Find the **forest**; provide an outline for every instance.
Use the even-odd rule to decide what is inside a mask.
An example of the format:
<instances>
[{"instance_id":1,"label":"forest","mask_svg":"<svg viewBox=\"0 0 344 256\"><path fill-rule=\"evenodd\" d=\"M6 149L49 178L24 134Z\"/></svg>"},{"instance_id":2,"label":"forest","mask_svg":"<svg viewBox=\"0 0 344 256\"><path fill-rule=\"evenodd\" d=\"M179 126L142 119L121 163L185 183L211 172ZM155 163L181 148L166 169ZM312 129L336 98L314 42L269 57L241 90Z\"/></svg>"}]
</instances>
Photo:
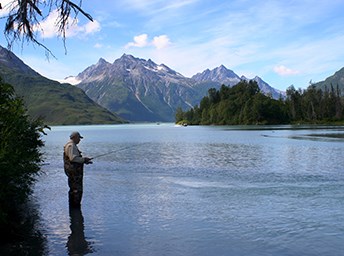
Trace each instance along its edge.
<instances>
[{"instance_id":1,"label":"forest","mask_svg":"<svg viewBox=\"0 0 344 256\"><path fill-rule=\"evenodd\" d=\"M296 90L293 85L287 89L285 98L281 95L278 100L272 98L271 95L264 95L260 90L257 83L251 80L247 82L243 80L233 87L222 85L219 90L212 88L208 90L208 95L203 98L200 103L189 110L184 111L179 107L176 112L176 123L186 123L190 125L251 125L290 124L303 123L312 124L339 123L344 120L343 112L344 100L338 87L335 88L331 85L324 90L318 89L313 85L304 90L300 89Z\"/></svg>"}]
</instances>

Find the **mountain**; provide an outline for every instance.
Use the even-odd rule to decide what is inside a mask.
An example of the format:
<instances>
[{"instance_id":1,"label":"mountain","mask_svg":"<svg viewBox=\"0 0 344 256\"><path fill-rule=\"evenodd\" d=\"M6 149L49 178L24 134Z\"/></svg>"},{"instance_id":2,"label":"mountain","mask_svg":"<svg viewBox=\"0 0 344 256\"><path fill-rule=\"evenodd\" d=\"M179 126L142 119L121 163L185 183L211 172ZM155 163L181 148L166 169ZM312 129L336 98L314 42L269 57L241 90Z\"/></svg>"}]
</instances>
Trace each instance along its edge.
<instances>
[{"instance_id":1,"label":"mountain","mask_svg":"<svg viewBox=\"0 0 344 256\"><path fill-rule=\"evenodd\" d=\"M87 95L97 103L111 111L118 113L122 118L133 121L173 121L176 107L189 108L197 103L194 99L195 91L193 87L194 83L192 79L183 76L177 72L162 64L158 65L151 60L147 60L136 58L131 55L124 54L122 57L116 60L112 64L101 58L96 64L89 67L75 77L76 80L81 82L77 86L85 91Z\"/></svg>"},{"instance_id":2,"label":"mountain","mask_svg":"<svg viewBox=\"0 0 344 256\"><path fill-rule=\"evenodd\" d=\"M220 85L224 84L230 87L239 83L242 79L247 81L252 80L256 81L262 93L267 95L271 95L275 99L279 99L281 95L284 98L285 93L274 88L257 76L252 79L250 79L244 76L240 77L231 70L226 68L226 67L222 65L212 70L207 69L201 73L198 73L195 75L191 78L199 82L205 82L210 81L219 83ZM216 90L217 89L215 85Z\"/></svg>"},{"instance_id":3,"label":"mountain","mask_svg":"<svg viewBox=\"0 0 344 256\"><path fill-rule=\"evenodd\" d=\"M87 68L75 77L69 77L68 80L77 82L76 86L84 90L88 96L100 105L111 111L119 114L122 118L133 121L174 121L175 112L177 108L188 109L198 104L203 97L206 96L209 89L214 88L219 89L223 83L232 87L242 79L232 71L222 65L212 70L208 69L189 78L187 78L163 64L158 65L151 60L146 60L135 57L131 55L125 54L111 64L102 58L95 64ZM275 93L273 88L260 79L259 83L266 93L270 93L278 99L280 91Z\"/></svg>"},{"instance_id":4,"label":"mountain","mask_svg":"<svg viewBox=\"0 0 344 256\"><path fill-rule=\"evenodd\" d=\"M260 78L261 77L256 76L252 79L247 78L244 76L242 76L241 79L247 81L252 80L257 82L258 86L262 92L266 95L272 95L270 96L274 99L284 98L286 97L286 93L282 91L276 89L272 87L267 83Z\"/></svg>"},{"instance_id":5,"label":"mountain","mask_svg":"<svg viewBox=\"0 0 344 256\"><path fill-rule=\"evenodd\" d=\"M50 125L63 124L88 124L111 123L123 123L122 119L95 103L80 89L69 84L61 84L58 82L47 79L32 69L11 52L0 46L0 77L6 82L13 86L17 95L23 98L26 107L30 116L34 118L43 117L45 123Z\"/></svg>"},{"instance_id":6,"label":"mountain","mask_svg":"<svg viewBox=\"0 0 344 256\"><path fill-rule=\"evenodd\" d=\"M198 73L191 78L198 82L204 82L208 81L217 82L221 84L221 85L224 84L228 86L232 86L235 85L240 82L241 78L231 70L228 69L224 66L222 65L212 70L207 69L201 73Z\"/></svg>"},{"instance_id":7,"label":"mountain","mask_svg":"<svg viewBox=\"0 0 344 256\"><path fill-rule=\"evenodd\" d=\"M323 81L313 84L316 88L324 90L331 90L331 86L333 86L334 90L337 90L337 85L338 87L338 88L341 93L341 95L344 95L344 67L343 67L333 75L327 78Z\"/></svg>"}]
</instances>

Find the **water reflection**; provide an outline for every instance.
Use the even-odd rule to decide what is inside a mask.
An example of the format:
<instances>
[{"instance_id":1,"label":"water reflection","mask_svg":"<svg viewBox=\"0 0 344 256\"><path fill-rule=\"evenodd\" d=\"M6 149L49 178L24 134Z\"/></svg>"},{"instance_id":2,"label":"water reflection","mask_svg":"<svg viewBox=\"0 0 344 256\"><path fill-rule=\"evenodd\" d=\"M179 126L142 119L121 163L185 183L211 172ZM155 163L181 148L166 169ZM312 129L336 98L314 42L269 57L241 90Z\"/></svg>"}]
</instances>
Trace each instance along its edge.
<instances>
[{"instance_id":1,"label":"water reflection","mask_svg":"<svg viewBox=\"0 0 344 256\"><path fill-rule=\"evenodd\" d=\"M19 255L36 256L47 255L47 241L42 229L40 228L41 224L41 221L36 202L29 200L23 207L23 211L21 215L17 216L16 223L10 224L15 227L12 228L12 232L5 232L1 231L0 242L0 255Z\"/></svg>"},{"instance_id":2,"label":"water reflection","mask_svg":"<svg viewBox=\"0 0 344 256\"><path fill-rule=\"evenodd\" d=\"M69 235L67 243L68 255L85 255L93 252L93 249L90 242L86 241L86 240L84 232L84 219L80 208L76 208L70 207L69 211L70 217L70 224L71 234Z\"/></svg>"}]
</instances>

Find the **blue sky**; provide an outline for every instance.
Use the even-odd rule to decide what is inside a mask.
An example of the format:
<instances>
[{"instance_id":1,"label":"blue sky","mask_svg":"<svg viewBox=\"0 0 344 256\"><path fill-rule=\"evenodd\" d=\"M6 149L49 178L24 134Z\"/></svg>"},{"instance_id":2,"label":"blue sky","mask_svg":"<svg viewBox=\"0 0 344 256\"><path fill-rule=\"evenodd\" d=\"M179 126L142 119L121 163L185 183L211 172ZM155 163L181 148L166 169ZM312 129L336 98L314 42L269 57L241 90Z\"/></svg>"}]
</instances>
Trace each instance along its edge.
<instances>
[{"instance_id":1,"label":"blue sky","mask_svg":"<svg viewBox=\"0 0 344 256\"><path fill-rule=\"evenodd\" d=\"M208 68L212 69L222 64L236 73L251 78L258 76L275 88L285 91L291 84L298 88L306 88L311 80L315 82L323 80L344 66L344 0L338 0L232 0L119 0L115 1L107 0L97 1L83 0L82 8L93 16L95 22L90 22L80 15L77 21L71 24L67 34L67 55L61 38L57 37L54 28L54 11L40 24L43 31L37 30L39 39L53 52L57 59L52 58L48 61L42 48L24 43L23 49L19 43L13 47L14 53L30 66L41 74L52 79L61 79L70 75L76 75L87 67L97 62L101 57L112 63L126 53L145 59L150 59L158 64L162 63L184 75L189 77ZM0 42L1 46L6 46L6 41L2 35ZM9 0L0 0L3 6ZM4 21L0 20L2 30ZM1 10L0 15L4 15L5 11Z\"/></svg>"}]
</instances>

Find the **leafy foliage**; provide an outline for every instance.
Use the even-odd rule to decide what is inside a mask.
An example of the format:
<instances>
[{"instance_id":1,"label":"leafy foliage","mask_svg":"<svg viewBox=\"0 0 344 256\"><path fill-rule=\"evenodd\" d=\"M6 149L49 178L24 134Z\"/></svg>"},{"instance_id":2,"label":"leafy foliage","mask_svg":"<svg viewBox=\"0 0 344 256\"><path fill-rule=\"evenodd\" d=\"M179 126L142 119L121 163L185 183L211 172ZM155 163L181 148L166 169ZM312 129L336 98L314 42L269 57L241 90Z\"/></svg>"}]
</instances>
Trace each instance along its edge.
<instances>
[{"instance_id":1,"label":"leafy foliage","mask_svg":"<svg viewBox=\"0 0 344 256\"><path fill-rule=\"evenodd\" d=\"M344 120L344 102L338 87L335 90L332 84L328 90L328 86L324 86L322 90L317 88L313 84L305 90L297 90L292 86L288 88L287 92L287 96L286 103L291 117L294 122L321 123L336 122Z\"/></svg>"},{"instance_id":2,"label":"leafy foliage","mask_svg":"<svg viewBox=\"0 0 344 256\"><path fill-rule=\"evenodd\" d=\"M338 87L336 89L331 85L329 90L325 85L324 90L318 89L313 85L309 86L306 90L296 89L292 86L287 89L287 96L286 100L275 100L260 93L256 82L252 81L248 82L242 81L232 87L228 87L224 85L219 90L213 89L209 89L207 96L202 99L199 105L184 113L180 107L177 111L175 116L177 122L186 120L188 124L213 124L224 125L247 124L273 124L296 123L324 123L343 122L344 118L344 100Z\"/></svg>"},{"instance_id":3,"label":"leafy foliage","mask_svg":"<svg viewBox=\"0 0 344 256\"><path fill-rule=\"evenodd\" d=\"M22 100L14 96L14 90L12 86L3 82L0 77L0 170L0 230L4 232L13 230L13 225L19 225L16 221L20 214L21 205L25 202L31 191L31 186L40 170L41 156L39 149L44 144L40 137L43 130L42 122L38 119L34 120L30 120L24 107Z\"/></svg>"},{"instance_id":4,"label":"leafy foliage","mask_svg":"<svg viewBox=\"0 0 344 256\"><path fill-rule=\"evenodd\" d=\"M282 100L275 100L261 93L257 84L254 80L248 82L243 80L233 87L221 86L220 91L213 88L209 89L208 95L202 99L199 105L188 111L184 112L179 108L176 114L176 122L186 119L188 124L216 124L225 125L248 124L270 124L285 123L289 121L286 105Z\"/></svg>"}]
</instances>

